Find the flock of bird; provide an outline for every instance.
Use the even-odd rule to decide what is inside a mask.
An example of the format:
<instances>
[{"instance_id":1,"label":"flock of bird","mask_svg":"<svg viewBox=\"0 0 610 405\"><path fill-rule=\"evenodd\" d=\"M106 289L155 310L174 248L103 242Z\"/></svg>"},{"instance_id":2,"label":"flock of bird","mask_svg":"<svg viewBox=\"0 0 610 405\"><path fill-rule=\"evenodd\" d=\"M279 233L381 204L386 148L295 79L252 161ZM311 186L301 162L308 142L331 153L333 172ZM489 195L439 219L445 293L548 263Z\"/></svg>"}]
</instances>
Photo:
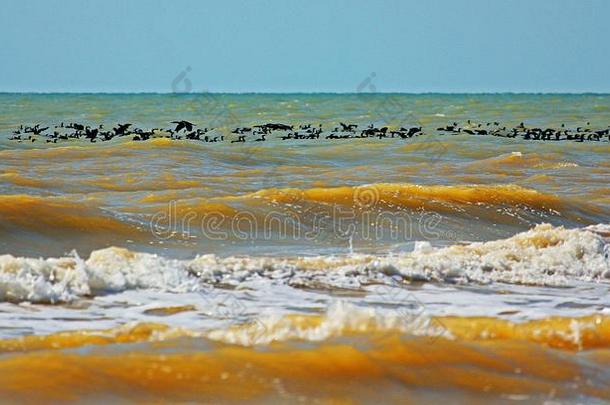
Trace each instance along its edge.
<instances>
[{"instance_id":1,"label":"flock of bird","mask_svg":"<svg viewBox=\"0 0 610 405\"><path fill-rule=\"evenodd\" d=\"M48 144L75 139L84 139L94 143L106 141L119 137L130 136L133 141L145 141L151 138L166 138L174 140L186 139L211 143L220 142L229 141L229 136L222 131L212 128L196 129L197 125L185 120L171 121L173 128L166 129L158 128L147 130L140 129L129 123L120 124L110 129L104 129L103 124L93 128L87 125L76 123L61 124L51 129L40 125L28 126L22 125L14 131L9 139L18 142L35 142L39 139L44 139ZM278 123L267 123L250 127L238 127L231 131L230 143L263 142L274 133L279 132L279 139L283 141L294 140L312 140L321 139L334 140L364 138L389 138L406 139L425 134L421 126L393 129L386 126L379 128L371 124L361 129L357 124L347 124L343 123L329 131L324 131L322 125L305 124L296 126ZM469 120L462 127L456 122L436 130L441 133L458 135L463 134L479 136L494 136L508 138L521 138L526 140L553 141L571 140L576 142L593 141L610 141L610 127L598 130L590 129L590 122L585 126L569 129L563 123L560 129L548 128L529 128L522 123L515 127L501 126L499 122L475 123Z\"/></svg>"},{"instance_id":2,"label":"flock of bird","mask_svg":"<svg viewBox=\"0 0 610 405\"><path fill-rule=\"evenodd\" d=\"M76 123L60 124L51 131L49 127L42 127L38 124L33 126L26 126L22 125L14 131L9 139L18 142L34 142L39 139L45 139L47 143L54 143L75 139L84 139L94 143L108 141L117 137L131 136L133 141L145 141L152 138L168 138L174 140L194 140L206 142L224 142L226 133L214 128L195 129L196 124L183 120L170 122L175 126L169 129L157 128L146 130L135 127L131 123L120 124L106 131L102 124L95 128L82 124ZM260 142L266 141L267 137L277 132L281 132L280 140L291 140L320 139L324 132L321 124L315 126L308 124L296 126L277 123L267 123L250 127L238 127L229 132L233 134L230 143L243 143L251 141ZM324 139L346 139L375 137L382 138L390 137L409 138L422 134L422 127L401 128L397 130L390 130L386 127L378 128L371 125L358 131L358 124L348 124L340 123L339 127L334 128L323 136Z\"/></svg>"},{"instance_id":3,"label":"flock of bird","mask_svg":"<svg viewBox=\"0 0 610 405\"><path fill-rule=\"evenodd\" d=\"M469 119L464 127L459 126L457 122L437 129L439 131L454 134L485 135L509 138L515 138L519 137L526 140L553 141L571 140L576 142L593 141L603 141L605 137L610 143L610 126L604 129L595 130L590 128L591 124L587 121L586 126L581 126L574 129L566 128L565 124L561 124L561 129L547 128L544 129L535 127L529 128L525 126L523 122L515 127L509 128L502 126L497 122L482 124L475 124Z\"/></svg>"}]
</instances>

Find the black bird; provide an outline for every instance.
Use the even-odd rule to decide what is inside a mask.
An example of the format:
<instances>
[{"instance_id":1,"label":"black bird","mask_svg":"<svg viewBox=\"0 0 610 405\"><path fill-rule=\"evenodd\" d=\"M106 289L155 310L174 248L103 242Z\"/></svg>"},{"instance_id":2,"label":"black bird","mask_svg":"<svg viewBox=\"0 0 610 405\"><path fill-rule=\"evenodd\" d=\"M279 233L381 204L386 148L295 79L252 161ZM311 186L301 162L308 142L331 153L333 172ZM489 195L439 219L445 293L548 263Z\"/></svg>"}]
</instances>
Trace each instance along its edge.
<instances>
[{"instance_id":1,"label":"black bird","mask_svg":"<svg viewBox=\"0 0 610 405\"><path fill-rule=\"evenodd\" d=\"M268 125L271 129L276 130L284 130L286 131L293 130L293 126L288 125L284 124L270 124L272 125Z\"/></svg>"},{"instance_id":2,"label":"black bird","mask_svg":"<svg viewBox=\"0 0 610 405\"><path fill-rule=\"evenodd\" d=\"M24 132L27 133L32 133L36 135L39 135L47 129L49 128L47 127L43 128L39 128L40 126L40 124L38 124L32 127L26 127Z\"/></svg>"},{"instance_id":3,"label":"black bird","mask_svg":"<svg viewBox=\"0 0 610 405\"><path fill-rule=\"evenodd\" d=\"M252 129L249 127L239 127L230 132L237 134L242 134L246 132L250 132Z\"/></svg>"},{"instance_id":4,"label":"black bird","mask_svg":"<svg viewBox=\"0 0 610 405\"><path fill-rule=\"evenodd\" d=\"M98 134L99 130L100 129L90 129L88 126L85 130L86 133L85 136L88 140L89 138L91 142L95 142L94 141Z\"/></svg>"},{"instance_id":5,"label":"black bird","mask_svg":"<svg viewBox=\"0 0 610 405\"><path fill-rule=\"evenodd\" d=\"M100 135L103 136L103 140L106 141L108 141L112 139L115 135L115 134L109 131L104 131L106 132L100 132Z\"/></svg>"},{"instance_id":6,"label":"black bird","mask_svg":"<svg viewBox=\"0 0 610 405\"><path fill-rule=\"evenodd\" d=\"M191 132L186 134L185 137L186 139L195 140L200 140L200 133L196 132L198 131L193 131Z\"/></svg>"},{"instance_id":7,"label":"black bird","mask_svg":"<svg viewBox=\"0 0 610 405\"><path fill-rule=\"evenodd\" d=\"M358 127L357 126L356 124L347 124L347 125L341 122L340 123L341 127L342 126L343 131L349 132L353 132L354 129Z\"/></svg>"},{"instance_id":8,"label":"black bird","mask_svg":"<svg viewBox=\"0 0 610 405\"><path fill-rule=\"evenodd\" d=\"M402 132L407 132L407 135L409 138L418 133L422 131L422 127L421 126L419 127L412 127L408 129L401 127L400 130Z\"/></svg>"},{"instance_id":9,"label":"black bird","mask_svg":"<svg viewBox=\"0 0 610 405\"><path fill-rule=\"evenodd\" d=\"M264 129L264 133L269 133L269 131L274 130L282 130L289 131L293 130L293 126L288 125L284 124L272 123L266 123L268 124L254 126L258 128Z\"/></svg>"},{"instance_id":10,"label":"black bird","mask_svg":"<svg viewBox=\"0 0 610 405\"><path fill-rule=\"evenodd\" d=\"M118 124L116 128L112 128L115 133L115 135L121 135L125 134L127 130L132 124L126 123L128 124Z\"/></svg>"},{"instance_id":11,"label":"black bird","mask_svg":"<svg viewBox=\"0 0 610 405\"><path fill-rule=\"evenodd\" d=\"M36 135L40 135L40 134L48 129L48 127L43 128L39 128L39 125L36 125L33 129L32 127L32 132Z\"/></svg>"},{"instance_id":12,"label":"black bird","mask_svg":"<svg viewBox=\"0 0 610 405\"><path fill-rule=\"evenodd\" d=\"M172 123L177 124L175 130L175 132L179 132L180 130L185 129L189 132L193 132L193 127L197 125L194 124L184 120L179 120L181 121L172 121Z\"/></svg>"}]
</instances>

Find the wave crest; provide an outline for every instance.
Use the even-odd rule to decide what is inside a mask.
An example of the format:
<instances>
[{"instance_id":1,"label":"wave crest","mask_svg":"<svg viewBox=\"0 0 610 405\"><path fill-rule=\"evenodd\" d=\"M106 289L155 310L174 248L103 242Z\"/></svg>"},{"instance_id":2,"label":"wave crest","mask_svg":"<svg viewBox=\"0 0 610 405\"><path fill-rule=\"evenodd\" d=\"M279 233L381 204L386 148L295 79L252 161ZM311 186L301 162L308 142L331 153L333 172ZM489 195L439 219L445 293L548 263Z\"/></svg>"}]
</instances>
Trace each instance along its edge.
<instances>
[{"instance_id":1,"label":"wave crest","mask_svg":"<svg viewBox=\"0 0 610 405\"><path fill-rule=\"evenodd\" d=\"M10 255L0 256L0 300L7 301L57 302L70 300L83 296L134 289L154 289L176 292L194 291L209 285L238 285L245 281L262 278L295 286L315 286L359 288L367 283L390 281L394 276L408 280L475 283L503 282L517 284L557 286L576 281L605 281L610 279L610 249L607 237L608 227L603 225L581 229L569 229L542 224L530 230L505 239L439 248L434 248L427 242L418 242L413 252L379 256L361 254L274 258L270 257L231 257L223 258L213 255L200 256L190 261L167 259L154 254L138 253L118 248L110 248L94 251L86 261L77 257L39 259L14 257Z\"/></svg>"}]
</instances>

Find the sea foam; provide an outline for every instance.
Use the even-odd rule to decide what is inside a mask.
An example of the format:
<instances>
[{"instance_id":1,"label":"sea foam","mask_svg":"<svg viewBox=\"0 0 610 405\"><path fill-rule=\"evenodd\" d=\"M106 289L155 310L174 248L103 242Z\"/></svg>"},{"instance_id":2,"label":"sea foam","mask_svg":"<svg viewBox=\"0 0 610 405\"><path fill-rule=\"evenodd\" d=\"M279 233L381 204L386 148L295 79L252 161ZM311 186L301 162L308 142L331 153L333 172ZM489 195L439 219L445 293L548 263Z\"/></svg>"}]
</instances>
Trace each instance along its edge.
<instances>
[{"instance_id":1,"label":"sea foam","mask_svg":"<svg viewBox=\"0 0 610 405\"><path fill-rule=\"evenodd\" d=\"M192 260L175 260L148 253L139 253L115 247L94 251L86 261L75 255L62 258L23 258L6 255L0 256L0 300L16 302L64 302L82 297L138 289L151 289L176 293L202 291L210 286L238 286L246 281L260 280L300 287L359 288L372 282L393 282L398 278L407 281L430 281L460 283L489 283L494 282L546 286L564 286L576 281L610 282L610 248L608 242L609 226L603 225L581 229L569 229L544 224L506 239L435 248L425 241L416 243L412 252L380 256L358 254L276 258L268 257L220 257L213 255L199 256Z\"/></svg>"}]
</instances>

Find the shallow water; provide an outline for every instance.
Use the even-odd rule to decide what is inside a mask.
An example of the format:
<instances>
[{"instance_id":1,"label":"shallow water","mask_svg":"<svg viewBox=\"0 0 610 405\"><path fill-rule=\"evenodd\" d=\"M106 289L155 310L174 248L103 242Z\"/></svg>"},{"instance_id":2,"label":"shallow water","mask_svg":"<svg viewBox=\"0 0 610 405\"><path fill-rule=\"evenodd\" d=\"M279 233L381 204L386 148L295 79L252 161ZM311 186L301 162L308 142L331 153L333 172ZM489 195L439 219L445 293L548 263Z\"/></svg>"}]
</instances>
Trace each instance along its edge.
<instances>
[{"instance_id":1,"label":"shallow water","mask_svg":"<svg viewBox=\"0 0 610 405\"><path fill-rule=\"evenodd\" d=\"M447 135L435 130L454 121L500 122L504 125L552 126L607 128L610 123L610 95L19 95L1 94L0 99L0 255L0 338L0 390L11 399L167 400L268 401L377 402L381 391L389 401L485 400L572 401L610 400L607 371L610 343L608 311L610 187L609 142L541 142L483 136ZM156 138L142 143L123 138L97 144L77 140L56 144L8 141L9 133L21 124L56 124L73 121L109 127L127 121L142 128L167 127L175 119L187 119L233 138L230 129L270 122L322 125L329 130L341 122L394 127L422 125L425 135L407 139L302 140L212 144ZM45 386L34 392L28 389L33 370L47 376Z\"/></svg>"}]
</instances>

